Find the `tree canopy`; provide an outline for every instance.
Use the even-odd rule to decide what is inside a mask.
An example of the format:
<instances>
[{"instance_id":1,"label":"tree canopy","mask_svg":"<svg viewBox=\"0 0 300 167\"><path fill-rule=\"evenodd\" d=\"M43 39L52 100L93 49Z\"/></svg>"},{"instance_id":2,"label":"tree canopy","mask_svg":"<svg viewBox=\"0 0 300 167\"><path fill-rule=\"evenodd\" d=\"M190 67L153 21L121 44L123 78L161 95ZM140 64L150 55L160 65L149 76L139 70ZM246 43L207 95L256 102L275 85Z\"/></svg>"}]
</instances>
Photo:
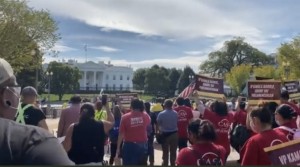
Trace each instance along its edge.
<instances>
[{"instance_id":1,"label":"tree canopy","mask_svg":"<svg viewBox=\"0 0 300 167\"><path fill-rule=\"evenodd\" d=\"M231 68L230 72L226 73L225 78L226 83L238 94L240 94L243 88L246 84L246 83L250 76L251 68L252 68L251 65L241 64L242 65L235 66L232 68Z\"/></svg>"},{"instance_id":2,"label":"tree canopy","mask_svg":"<svg viewBox=\"0 0 300 167\"><path fill-rule=\"evenodd\" d=\"M55 61L50 63L47 69L48 72L52 72L53 74L53 76L51 76L51 83L50 85L51 93L55 94L59 96L59 100L61 100L64 94L67 93L74 92L74 91L79 89L79 79L81 78L81 74L78 68L76 67L72 67L66 64L57 62L56 63ZM45 72L45 83L49 84L48 83L49 79Z\"/></svg>"},{"instance_id":3,"label":"tree canopy","mask_svg":"<svg viewBox=\"0 0 300 167\"><path fill-rule=\"evenodd\" d=\"M264 65L273 63L273 57L269 56L268 56L264 53L253 47L249 44L244 41L244 38L238 37L235 38L229 41L225 41L224 45L220 50L209 53L208 58L208 60L204 61L200 66L200 70L204 73L208 73L216 77L216 76L221 77L231 70L232 67L241 65L242 64L252 64L256 66L260 65Z\"/></svg>"},{"instance_id":4,"label":"tree canopy","mask_svg":"<svg viewBox=\"0 0 300 167\"><path fill-rule=\"evenodd\" d=\"M0 9L1 13L0 20L0 57L6 59L13 67L16 72L18 72L24 69L34 69L41 66L43 53L49 50L54 47L55 43L60 37L57 31L57 26L56 22L52 19L48 11L42 10L35 10L27 6L27 1L23 0L0 0ZM36 63L31 63L34 61Z\"/></svg>"}]
</instances>

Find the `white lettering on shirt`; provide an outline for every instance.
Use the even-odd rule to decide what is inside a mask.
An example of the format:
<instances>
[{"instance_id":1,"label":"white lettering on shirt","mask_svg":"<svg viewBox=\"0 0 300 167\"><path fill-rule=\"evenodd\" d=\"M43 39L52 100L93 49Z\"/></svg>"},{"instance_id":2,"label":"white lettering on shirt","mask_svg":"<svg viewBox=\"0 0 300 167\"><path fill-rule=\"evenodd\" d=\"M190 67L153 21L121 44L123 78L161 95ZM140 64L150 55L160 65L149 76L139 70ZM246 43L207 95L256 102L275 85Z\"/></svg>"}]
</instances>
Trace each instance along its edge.
<instances>
[{"instance_id":1,"label":"white lettering on shirt","mask_svg":"<svg viewBox=\"0 0 300 167\"><path fill-rule=\"evenodd\" d=\"M130 119L130 123L131 127L134 127L143 126L143 121L144 123L143 118L144 117L135 117Z\"/></svg>"}]
</instances>

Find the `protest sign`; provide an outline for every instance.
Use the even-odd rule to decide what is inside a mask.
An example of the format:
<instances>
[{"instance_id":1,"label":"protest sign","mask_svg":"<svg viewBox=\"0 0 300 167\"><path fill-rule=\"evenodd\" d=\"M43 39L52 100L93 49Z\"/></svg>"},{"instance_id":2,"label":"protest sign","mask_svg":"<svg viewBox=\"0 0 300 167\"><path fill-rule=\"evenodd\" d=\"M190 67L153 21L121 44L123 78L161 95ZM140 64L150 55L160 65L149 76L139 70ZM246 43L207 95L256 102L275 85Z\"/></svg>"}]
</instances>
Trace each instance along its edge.
<instances>
[{"instance_id":1,"label":"protest sign","mask_svg":"<svg viewBox=\"0 0 300 167\"><path fill-rule=\"evenodd\" d=\"M130 93L126 94L116 94L116 99L118 104L120 105L125 109L129 109L130 107L131 100L138 97L138 95L134 93Z\"/></svg>"},{"instance_id":2,"label":"protest sign","mask_svg":"<svg viewBox=\"0 0 300 167\"><path fill-rule=\"evenodd\" d=\"M224 97L224 86L223 79L207 77L205 76L197 75L195 76L196 82L195 89L197 92L198 96L205 97L203 98L221 99Z\"/></svg>"},{"instance_id":3,"label":"protest sign","mask_svg":"<svg viewBox=\"0 0 300 167\"><path fill-rule=\"evenodd\" d=\"M299 140L294 140L280 144L273 146L265 148L264 147L264 151L268 153L270 161L271 161L272 165L300 165L300 140L298 139Z\"/></svg>"},{"instance_id":4,"label":"protest sign","mask_svg":"<svg viewBox=\"0 0 300 167\"><path fill-rule=\"evenodd\" d=\"M251 105L256 105L261 101L267 102L270 101L274 101L278 103L279 105L280 95L281 81L267 80L260 80L258 81L248 81L248 104Z\"/></svg>"},{"instance_id":5,"label":"protest sign","mask_svg":"<svg viewBox=\"0 0 300 167\"><path fill-rule=\"evenodd\" d=\"M289 93L290 99L300 99L299 85L299 81L286 81L288 82L284 82L284 86Z\"/></svg>"}]
</instances>

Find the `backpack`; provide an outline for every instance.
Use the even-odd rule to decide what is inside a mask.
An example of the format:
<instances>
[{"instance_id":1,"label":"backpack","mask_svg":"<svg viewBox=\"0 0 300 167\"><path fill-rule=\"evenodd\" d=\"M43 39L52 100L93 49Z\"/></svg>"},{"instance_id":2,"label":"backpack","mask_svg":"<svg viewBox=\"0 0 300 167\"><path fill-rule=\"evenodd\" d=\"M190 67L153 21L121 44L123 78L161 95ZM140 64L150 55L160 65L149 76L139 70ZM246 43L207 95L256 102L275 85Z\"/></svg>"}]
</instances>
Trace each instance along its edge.
<instances>
[{"instance_id":1,"label":"backpack","mask_svg":"<svg viewBox=\"0 0 300 167\"><path fill-rule=\"evenodd\" d=\"M293 139L292 140L300 139L300 129L292 129L285 126L279 126L278 128L285 130L291 133L292 135L293 133Z\"/></svg>"},{"instance_id":2,"label":"backpack","mask_svg":"<svg viewBox=\"0 0 300 167\"><path fill-rule=\"evenodd\" d=\"M244 125L238 124L230 131L230 144L238 153L240 149L244 144L250 137L250 132Z\"/></svg>"}]
</instances>

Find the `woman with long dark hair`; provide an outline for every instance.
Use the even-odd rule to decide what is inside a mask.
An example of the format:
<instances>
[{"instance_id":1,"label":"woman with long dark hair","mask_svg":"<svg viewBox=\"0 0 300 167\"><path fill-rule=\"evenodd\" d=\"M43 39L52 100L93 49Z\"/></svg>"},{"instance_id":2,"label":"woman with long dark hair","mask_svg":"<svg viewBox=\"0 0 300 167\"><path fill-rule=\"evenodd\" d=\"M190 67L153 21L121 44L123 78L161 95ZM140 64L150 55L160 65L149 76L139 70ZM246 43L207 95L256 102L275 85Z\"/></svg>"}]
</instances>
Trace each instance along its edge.
<instances>
[{"instance_id":1,"label":"woman with long dark hair","mask_svg":"<svg viewBox=\"0 0 300 167\"><path fill-rule=\"evenodd\" d=\"M80 112L80 117L79 122L71 125L68 130L66 136L65 140L63 143L64 148L68 153L69 158L76 164L100 163L103 163L104 151L104 146L106 138L106 135L108 135L109 131L113 126L114 122L114 117L109 109L108 104L106 104L107 112L107 121L97 121L94 119L95 113L94 105L91 103L86 103L81 106Z\"/></svg>"},{"instance_id":2,"label":"woman with long dark hair","mask_svg":"<svg viewBox=\"0 0 300 167\"><path fill-rule=\"evenodd\" d=\"M119 128L122 115L120 107L117 104L113 109L113 113L115 121L113 128L110 130L109 135L110 143L110 147L111 153L109 163L111 165L113 165L114 161L114 158L120 155L116 155L117 148L117 144L119 133Z\"/></svg>"},{"instance_id":3,"label":"woman with long dark hair","mask_svg":"<svg viewBox=\"0 0 300 167\"><path fill-rule=\"evenodd\" d=\"M233 114L228 112L227 104L223 102L218 101L214 101L211 106L211 108L212 112L204 112L203 118L208 120L212 122L216 131L217 137L215 143L221 145L226 149L227 153L226 160L230 153L230 142L228 136L230 128L231 123L232 125L233 119Z\"/></svg>"},{"instance_id":4,"label":"woman with long dark hair","mask_svg":"<svg viewBox=\"0 0 300 167\"><path fill-rule=\"evenodd\" d=\"M220 145L214 144L215 139L216 141L217 135L213 125L210 121L206 120L204 120L196 119L189 123L188 128L188 136L190 143L191 141L192 146L185 148L181 149L179 153L176 162L177 165L182 165L186 166L187 165L192 166L209 165L213 165L220 166L225 164L226 151L224 147Z\"/></svg>"},{"instance_id":5,"label":"woman with long dark hair","mask_svg":"<svg viewBox=\"0 0 300 167\"><path fill-rule=\"evenodd\" d=\"M154 113L150 111L151 105L149 102L145 102L145 110L150 117L151 119L151 125L150 123L147 129L148 139L148 158L150 166L153 166L154 164L154 145L153 147L154 139L155 131L156 117L155 113Z\"/></svg>"}]
</instances>

